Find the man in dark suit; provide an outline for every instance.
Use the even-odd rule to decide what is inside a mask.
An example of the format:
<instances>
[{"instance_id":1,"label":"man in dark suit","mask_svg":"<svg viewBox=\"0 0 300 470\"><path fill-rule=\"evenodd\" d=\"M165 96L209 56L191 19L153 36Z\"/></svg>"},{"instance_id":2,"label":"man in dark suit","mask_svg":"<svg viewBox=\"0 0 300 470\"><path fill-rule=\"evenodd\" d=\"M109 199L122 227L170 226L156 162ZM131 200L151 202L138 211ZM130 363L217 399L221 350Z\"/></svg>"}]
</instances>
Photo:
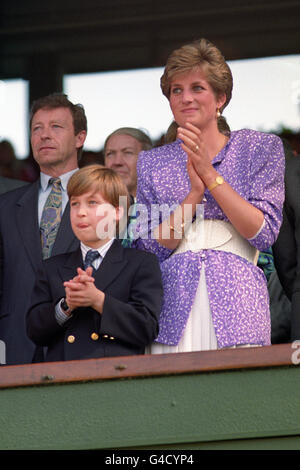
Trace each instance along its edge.
<instances>
[{"instance_id":1,"label":"man in dark suit","mask_svg":"<svg viewBox=\"0 0 300 470\"><path fill-rule=\"evenodd\" d=\"M277 240L273 246L274 261L278 277L287 297L291 302L291 340L300 340L300 199L299 195L300 191L300 156L298 155L286 160L285 184L285 200L283 212L283 222Z\"/></svg>"},{"instance_id":2,"label":"man in dark suit","mask_svg":"<svg viewBox=\"0 0 300 470\"><path fill-rule=\"evenodd\" d=\"M80 248L73 252L52 257L46 260L38 271L37 281L33 291L31 306L28 312L26 324L29 337L38 345L47 347L46 361L72 360L138 354L143 354L146 346L151 344L158 335L158 322L162 300L162 284L159 263L155 255L123 247L120 242L114 238L116 226L111 232L107 225L109 220L118 222L123 215L119 205L121 197L128 198L127 188L113 170L97 165L92 165L80 169L70 179L68 187L71 209L70 217L73 230L80 241Z\"/></svg>"},{"instance_id":3,"label":"man in dark suit","mask_svg":"<svg viewBox=\"0 0 300 470\"><path fill-rule=\"evenodd\" d=\"M54 94L40 99L33 103L30 121L31 143L33 155L40 168L40 178L35 182L4 194L0 195L0 292L1 296L0 313L0 339L5 346L6 358L6 365L28 363L42 360L42 356L33 343L27 336L25 328L25 316L28 309L37 271L42 262L43 256L42 251L40 225L43 218L43 209L52 191L52 178L61 178L59 183L61 194L61 218L57 219L56 226L57 232L50 249L44 257L74 250L79 244L72 231L69 219L69 208L66 187L69 178L78 168L78 162L86 136L87 130L86 117L82 106L72 104L64 94Z\"/></svg>"}]
</instances>

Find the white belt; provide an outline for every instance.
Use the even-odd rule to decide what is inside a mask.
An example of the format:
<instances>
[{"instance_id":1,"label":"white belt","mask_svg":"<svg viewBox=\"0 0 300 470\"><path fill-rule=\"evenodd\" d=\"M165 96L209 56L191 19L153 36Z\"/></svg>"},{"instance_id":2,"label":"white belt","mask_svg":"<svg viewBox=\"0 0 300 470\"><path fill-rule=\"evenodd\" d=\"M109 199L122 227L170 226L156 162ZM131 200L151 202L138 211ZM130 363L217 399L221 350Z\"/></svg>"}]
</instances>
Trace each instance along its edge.
<instances>
[{"instance_id":1,"label":"white belt","mask_svg":"<svg viewBox=\"0 0 300 470\"><path fill-rule=\"evenodd\" d=\"M184 253L182 252L190 251L197 252L204 249L210 249L228 252L241 256L250 262L256 265L258 257L259 251L249 243L249 241L242 237L231 224L222 220L217 220L197 218L196 219L187 230L179 245L173 254Z\"/></svg>"}]
</instances>

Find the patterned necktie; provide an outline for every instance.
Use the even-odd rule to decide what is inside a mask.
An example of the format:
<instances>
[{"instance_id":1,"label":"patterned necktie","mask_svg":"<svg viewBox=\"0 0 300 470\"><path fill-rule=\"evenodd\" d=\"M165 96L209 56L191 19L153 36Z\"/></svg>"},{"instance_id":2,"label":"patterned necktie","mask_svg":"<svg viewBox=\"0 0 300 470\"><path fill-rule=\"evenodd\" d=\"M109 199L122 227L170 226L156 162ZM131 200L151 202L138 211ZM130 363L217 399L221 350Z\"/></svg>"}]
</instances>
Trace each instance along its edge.
<instances>
[{"instance_id":1,"label":"patterned necktie","mask_svg":"<svg viewBox=\"0 0 300 470\"><path fill-rule=\"evenodd\" d=\"M84 263L84 270L86 270L89 266L93 267L93 263L100 255L98 251L94 250L89 250L86 255Z\"/></svg>"},{"instance_id":2,"label":"patterned necktie","mask_svg":"<svg viewBox=\"0 0 300 470\"><path fill-rule=\"evenodd\" d=\"M58 229L60 224L62 212L62 193L61 182L60 178L52 178L49 180L49 184L52 184L52 189L46 201L42 214L40 225L41 241L42 246L43 260L51 256L51 252L55 241Z\"/></svg>"}]
</instances>

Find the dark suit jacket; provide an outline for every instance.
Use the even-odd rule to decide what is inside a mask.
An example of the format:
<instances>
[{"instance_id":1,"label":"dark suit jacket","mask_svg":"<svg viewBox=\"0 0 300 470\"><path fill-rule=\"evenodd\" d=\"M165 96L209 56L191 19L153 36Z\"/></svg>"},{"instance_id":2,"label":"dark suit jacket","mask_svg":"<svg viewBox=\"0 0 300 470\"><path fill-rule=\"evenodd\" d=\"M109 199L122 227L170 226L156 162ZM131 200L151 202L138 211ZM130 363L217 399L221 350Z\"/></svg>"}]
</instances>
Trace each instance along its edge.
<instances>
[{"instance_id":1,"label":"dark suit jacket","mask_svg":"<svg viewBox=\"0 0 300 470\"><path fill-rule=\"evenodd\" d=\"M273 246L274 261L277 273L281 284L287 296L291 301L291 340L300 339L300 156L295 156L291 158L286 161L285 183L285 200L283 212L283 220L279 235L277 240Z\"/></svg>"},{"instance_id":2,"label":"dark suit jacket","mask_svg":"<svg viewBox=\"0 0 300 470\"><path fill-rule=\"evenodd\" d=\"M53 257L45 261L43 269L39 269L37 279L32 298L32 305L27 314L27 331L30 338L38 345L48 347L46 361L72 360L138 354L144 353L145 346L151 343L158 336L158 322L162 299L162 286L160 269L158 261L155 255L129 248L123 248L118 240L115 240L105 256L98 270L93 273L96 287L105 292L105 299L102 315L90 307L75 309L71 318L61 327L57 322L55 316L55 305L66 293L62 282L72 279L76 274L77 267L82 267L83 263L80 248L71 253Z\"/></svg>"},{"instance_id":3,"label":"dark suit jacket","mask_svg":"<svg viewBox=\"0 0 300 470\"><path fill-rule=\"evenodd\" d=\"M28 184L29 183L19 180L0 176L0 194L2 194Z\"/></svg>"},{"instance_id":4,"label":"dark suit jacket","mask_svg":"<svg viewBox=\"0 0 300 470\"><path fill-rule=\"evenodd\" d=\"M1 195L0 200L0 292L1 296L0 309L0 340L4 341L6 346L6 364L19 364L32 362L36 347L26 334L25 323L25 316L30 304L30 300L36 277L37 269L42 265L42 256L38 218L38 202L39 180L35 182ZM75 250L80 244L72 232L69 215L69 205L64 212L53 250L53 255Z\"/></svg>"}]
</instances>

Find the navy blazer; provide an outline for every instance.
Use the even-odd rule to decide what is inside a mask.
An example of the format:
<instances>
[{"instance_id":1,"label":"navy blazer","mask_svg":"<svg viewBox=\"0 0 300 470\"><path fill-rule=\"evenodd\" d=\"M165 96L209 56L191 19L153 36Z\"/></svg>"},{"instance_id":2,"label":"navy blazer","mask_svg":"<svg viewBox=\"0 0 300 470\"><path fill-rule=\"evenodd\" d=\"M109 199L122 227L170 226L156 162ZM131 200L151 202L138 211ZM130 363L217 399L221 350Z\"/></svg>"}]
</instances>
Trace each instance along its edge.
<instances>
[{"instance_id":1,"label":"navy blazer","mask_svg":"<svg viewBox=\"0 0 300 470\"><path fill-rule=\"evenodd\" d=\"M300 199L299 195L300 185L300 154L289 158L286 162L285 183L285 199L283 213L283 222L277 240L273 246L274 260L277 273L281 284L288 298L291 302L291 341L300 340Z\"/></svg>"},{"instance_id":2,"label":"navy blazer","mask_svg":"<svg viewBox=\"0 0 300 470\"><path fill-rule=\"evenodd\" d=\"M0 340L4 341L6 348L6 365L14 364L31 363L34 359L36 348L35 344L27 337L25 326L26 313L30 305L30 300L38 269L42 264L42 255L38 216L38 206L39 180L33 183L11 191L0 196L0 294L1 298L0 307ZM53 249L53 255L75 250L79 246L79 242L73 233L70 222L69 211L69 205L67 205L62 218L60 226Z\"/></svg>"},{"instance_id":3,"label":"navy blazer","mask_svg":"<svg viewBox=\"0 0 300 470\"><path fill-rule=\"evenodd\" d=\"M104 305L102 315L90 307L82 307L74 310L72 315L63 326L59 325L55 317L55 305L65 294L63 283L77 275L77 267L84 267L80 248L74 252L53 257L45 261L42 268L38 270L38 275L32 298L32 305L27 314L27 331L30 339L40 346L47 346L46 361L58 361L140 354L144 353L146 345L151 344L158 334L158 323L163 294L160 268L159 263L155 255L130 248L123 248L119 241L115 240L105 256L98 270L94 271L95 285L105 293Z\"/></svg>"}]
</instances>

